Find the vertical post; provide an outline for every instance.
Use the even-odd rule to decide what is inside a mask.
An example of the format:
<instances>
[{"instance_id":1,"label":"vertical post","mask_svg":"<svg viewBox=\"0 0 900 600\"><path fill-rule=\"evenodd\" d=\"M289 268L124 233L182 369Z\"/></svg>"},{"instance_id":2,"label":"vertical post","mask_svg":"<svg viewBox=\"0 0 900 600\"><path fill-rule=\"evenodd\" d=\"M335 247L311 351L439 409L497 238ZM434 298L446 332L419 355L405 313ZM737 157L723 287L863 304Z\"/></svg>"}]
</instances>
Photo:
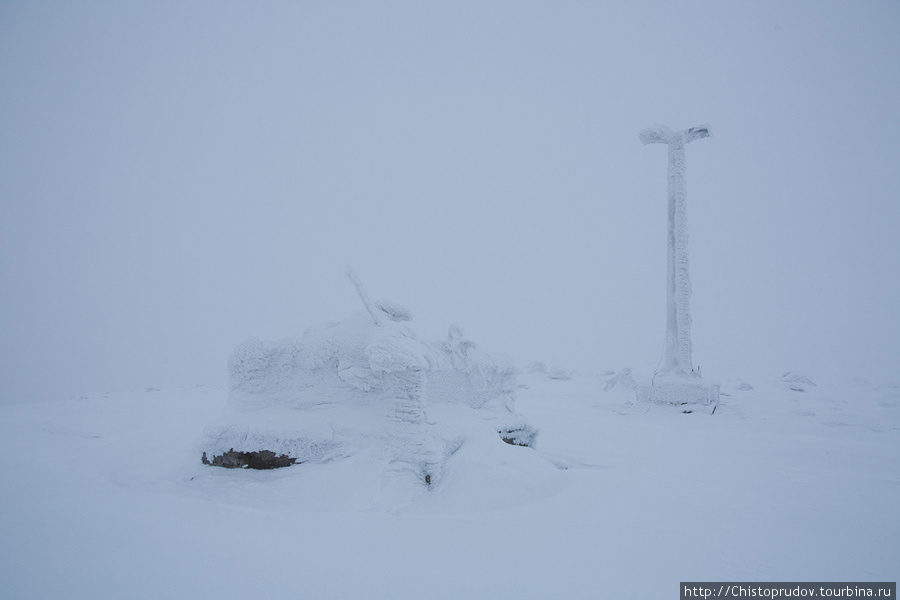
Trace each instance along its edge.
<instances>
[{"instance_id":1,"label":"vertical post","mask_svg":"<svg viewBox=\"0 0 900 600\"><path fill-rule=\"evenodd\" d=\"M692 372L692 351L690 334L691 324L690 304L691 286L689 273L687 217L686 212L686 170L685 145L694 140L710 136L708 126L700 126L681 131L672 131L664 126L641 131L639 137L644 144L655 143L665 143L668 147L668 208L667 269L667 326L662 373L687 374Z\"/></svg>"}]
</instances>

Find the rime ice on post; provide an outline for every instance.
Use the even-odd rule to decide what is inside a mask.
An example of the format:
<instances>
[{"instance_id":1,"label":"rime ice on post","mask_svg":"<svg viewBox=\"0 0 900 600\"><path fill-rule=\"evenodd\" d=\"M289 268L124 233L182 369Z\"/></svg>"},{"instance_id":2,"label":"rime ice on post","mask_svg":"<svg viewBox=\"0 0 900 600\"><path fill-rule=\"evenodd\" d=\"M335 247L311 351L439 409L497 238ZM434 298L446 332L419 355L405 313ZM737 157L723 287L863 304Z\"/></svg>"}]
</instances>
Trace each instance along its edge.
<instances>
[{"instance_id":1,"label":"rime ice on post","mask_svg":"<svg viewBox=\"0 0 900 600\"><path fill-rule=\"evenodd\" d=\"M691 288L689 272L685 177L686 173L685 146L689 142L711 136L708 126L698 126L681 131L673 131L664 126L642 130L638 135L644 144L661 143L668 145L668 215L667 326L663 365L649 385L639 386L637 392L639 399L671 404L708 404L718 402L719 385L700 382L698 373L692 368L690 329L691 325L690 302Z\"/></svg>"},{"instance_id":2,"label":"rime ice on post","mask_svg":"<svg viewBox=\"0 0 900 600\"><path fill-rule=\"evenodd\" d=\"M668 245L667 294L667 326L664 363L661 371L687 375L692 371L690 330L691 322L689 302L691 293L687 247L688 237L687 231L685 177L685 145L691 141L709 136L708 127L703 126L675 132L663 127L643 130L639 135L643 144L664 143L668 145Z\"/></svg>"}]
</instances>

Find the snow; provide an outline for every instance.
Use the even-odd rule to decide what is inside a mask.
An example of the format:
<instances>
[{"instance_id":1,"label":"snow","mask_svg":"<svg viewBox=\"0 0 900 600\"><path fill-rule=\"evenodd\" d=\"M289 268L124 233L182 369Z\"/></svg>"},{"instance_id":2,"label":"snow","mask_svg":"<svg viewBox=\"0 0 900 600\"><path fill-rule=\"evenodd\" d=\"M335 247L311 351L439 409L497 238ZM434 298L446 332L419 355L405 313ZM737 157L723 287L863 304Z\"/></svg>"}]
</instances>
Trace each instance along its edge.
<instances>
[{"instance_id":1,"label":"snow","mask_svg":"<svg viewBox=\"0 0 900 600\"><path fill-rule=\"evenodd\" d=\"M647 375L624 368L599 374L574 372L569 379L552 379L544 373L517 374L516 409L540 433L533 448L506 445L495 435L472 435L446 462L442 479L429 487L402 469L388 470L376 445L332 461L316 461L271 471L229 470L202 465L196 450L198 435L221 409L229 390L213 387L91 394L64 400L0 406L0 449L6 458L0 470L0 598L380 598L655 598L674 597L680 580L895 581L900 560L900 453L900 390L895 383L816 378L786 368L777 372L712 373L723 385L715 414L635 401L634 386ZM431 420L461 425L450 402L447 414L428 415Z\"/></svg>"}]
</instances>

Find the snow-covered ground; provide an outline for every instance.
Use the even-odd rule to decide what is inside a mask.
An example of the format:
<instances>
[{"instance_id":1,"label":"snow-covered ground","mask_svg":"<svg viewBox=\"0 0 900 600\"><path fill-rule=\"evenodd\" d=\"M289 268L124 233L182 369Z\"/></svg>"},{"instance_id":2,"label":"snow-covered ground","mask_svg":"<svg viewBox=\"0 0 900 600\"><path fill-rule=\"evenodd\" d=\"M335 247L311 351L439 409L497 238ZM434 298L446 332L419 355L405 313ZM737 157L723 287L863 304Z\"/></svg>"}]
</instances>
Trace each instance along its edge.
<instances>
[{"instance_id":1,"label":"snow-covered ground","mask_svg":"<svg viewBox=\"0 0 900 600\"><path fill-rule=\"evenodd\" d=\"M59 401L0 406L0 597L9 598L673 598L680 580L897 581L900 570L900 390L895 383L843 380L805 382L798 373L705 374L722 382L722 398L714 414L636 403L626 381L610 387L611 374L574 373L568 380L539 373L519 374L516 409L539 432L535 448L515 447L499 441L467 444L448 461L442 481L429 487L404 472L388 470L366 449L338 461L297 465L271 471L229 470L202 465L196 448L205 425L221 412L228 392L212 387L93 394Z\"/></svg>"}]
</instances>

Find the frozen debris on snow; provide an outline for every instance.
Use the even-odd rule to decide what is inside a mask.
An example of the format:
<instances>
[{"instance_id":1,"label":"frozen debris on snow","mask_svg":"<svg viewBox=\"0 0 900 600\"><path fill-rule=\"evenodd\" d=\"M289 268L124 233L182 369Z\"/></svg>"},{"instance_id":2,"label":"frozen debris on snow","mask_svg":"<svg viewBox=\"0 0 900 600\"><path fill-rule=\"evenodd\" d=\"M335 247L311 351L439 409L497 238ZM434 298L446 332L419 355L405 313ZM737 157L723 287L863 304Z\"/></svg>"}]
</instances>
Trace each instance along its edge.
<instances>
[{"instance_id":1,"label":"frozen debris on snow","mask_svg":"<svg viewBox=\"0 0 900 600\"><path fill-rule=\"evenodd\" d=\"M451 326L446 339L437 341L422 340L404 323L410 312L389 303L372 304L354 275L350 275L366 309L338 323L310 329L302 337L275 342L251 340L237 346L229 361L230 388L225 413L207 427L201 448L212 465L229 453L244 454L266 452L302 463L327 461L362 452L376 453L396 469L407 471L431 485L439 482L444 464L469 438L488 435L497 443L508 438L514 445L532 445L536 434L514 411L516 380L514 366L478 350L457 325Z\"/></svg>"},{"instance_id":2,"label":"frozen debris on snow","mask_svg":"<svg viewBox=\"0 0 900 600\"><path fill-rule=\"evenodd\" d=\"M790 371L783 374L781 378L782 382L787 383L790 389L797 392L805 392L807 387L812 386L817 386L814 382L804 375L800 373L792 371Z\"/></svg>"},{"instance_id":3,"label":"frozen debris on snow","mask_svg":"<svg viewBox=\"0 0 900 600\"><path fill-rule=\"evenodd\" d=\"M511 424L498 431L502 441L508 444L527 447L533 446L537 433L531 426L524 422L520 422L517 424Z\"/></svg>"},{"instance_id":4,"label":"frozen debris on snow","mask_svg":"<svg viewBox=\"0 0 900 600\"><path fill-rule=\"evenodd\" d=\"M548 378L556 380L569 380L572 376L571 372L559 366L554 366L549 369L548 374Z\"/></svg>"}]
</instances>

